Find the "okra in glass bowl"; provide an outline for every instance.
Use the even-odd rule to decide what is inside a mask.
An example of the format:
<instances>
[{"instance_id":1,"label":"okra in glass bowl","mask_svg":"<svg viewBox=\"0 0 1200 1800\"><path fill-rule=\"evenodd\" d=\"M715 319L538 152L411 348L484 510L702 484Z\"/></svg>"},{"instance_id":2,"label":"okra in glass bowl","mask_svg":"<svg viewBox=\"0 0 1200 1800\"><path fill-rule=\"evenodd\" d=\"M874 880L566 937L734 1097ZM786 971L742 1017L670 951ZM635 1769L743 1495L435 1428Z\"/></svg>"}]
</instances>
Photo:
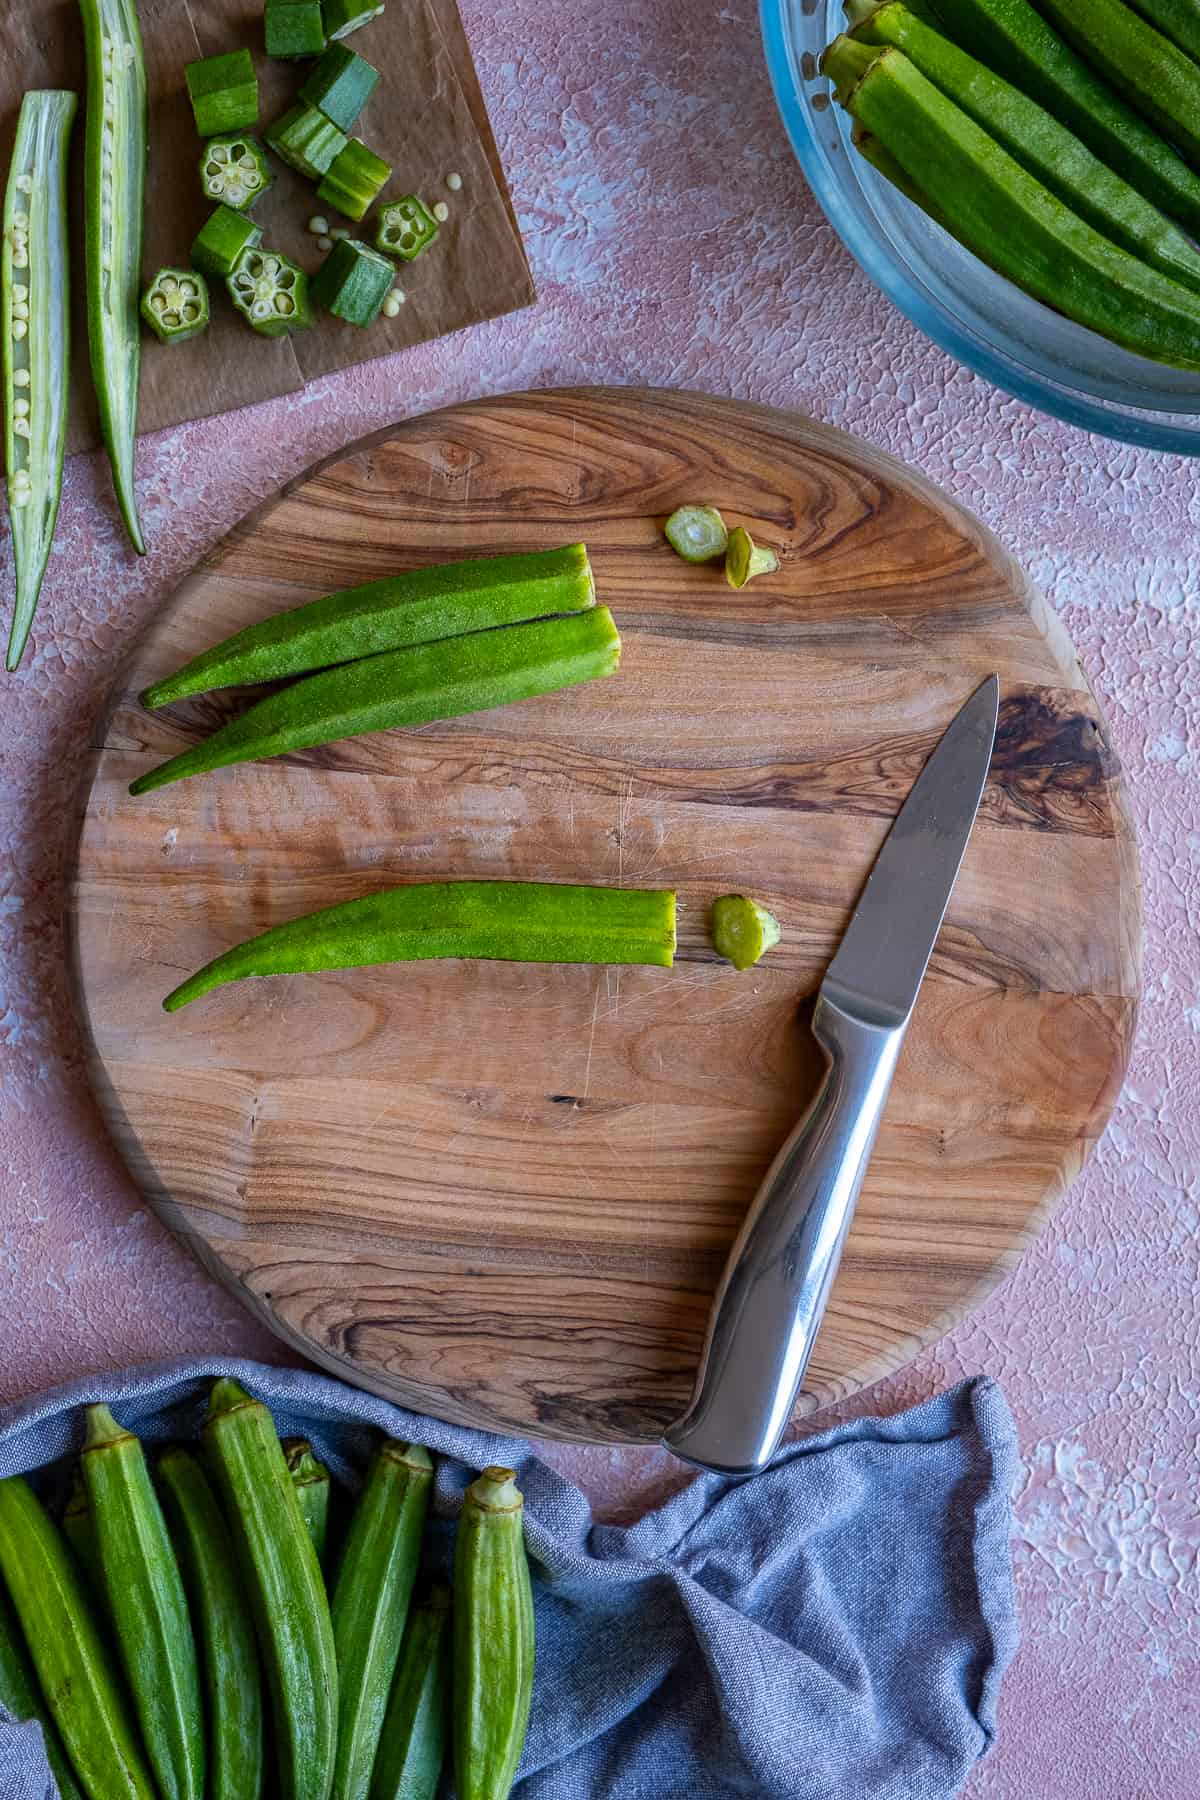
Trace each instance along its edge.
<instances>
[{"instance_id":1,"label":"okra in glass bowl","mask_svg":"<svg viewBox=\"0 0 1200 1800\"><path fill-rule=\"evenodd\" d=\"M1161 450L1200 455L1200 372L1172 369L1120 348L1044 306L989 269L903 196L852 147L850 117L834 102L830 84L819 72L820 54L846 24L840 0L759 0L766 57L776 99L797 158L817 200L853 256L889 298L930 337L976 373L1041 410L1092 431Z\"/></svg>"}]
</instances>

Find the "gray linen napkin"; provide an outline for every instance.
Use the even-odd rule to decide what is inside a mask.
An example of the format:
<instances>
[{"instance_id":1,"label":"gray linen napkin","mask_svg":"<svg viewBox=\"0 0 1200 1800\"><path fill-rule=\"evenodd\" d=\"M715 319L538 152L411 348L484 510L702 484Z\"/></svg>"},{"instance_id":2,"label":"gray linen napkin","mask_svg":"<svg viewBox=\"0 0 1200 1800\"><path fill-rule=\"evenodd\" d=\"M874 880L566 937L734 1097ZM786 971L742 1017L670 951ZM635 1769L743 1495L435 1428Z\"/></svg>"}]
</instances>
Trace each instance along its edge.
<instances>
[{"instance_id":1,"label":"gray linen napkin","mask_svg":"<svg viewBox=\"0 0 1200 1800\"><path fill-rule=\"evenodd\" d=\"M153 1444L196 1434L212 1379L232 1375L270 1405L281 1433L310 1437L336 1477L355 1486L379 1430L442 1452L430 1555L447 1561L462 1490L472 1473L491 1461L517 1467L525 1498L537 1600L538 1657L534 1712L517 1795L524 1800L942 1800L955 1794L994 1736L997 1692L1018 1637L1009 1554L1009 1498L1017 1465L1013 1425L1000 1389L987 1379L973 1379L895 1418L861 1418L784 1449L766 1472L747 1483L706 1475L630 1529L595 1524L582 1492L539 1461L523 1442L422 1418L325 1376L231 1359L152 1364L82 1380L0 1412L0 1477L53 1465L80 1446L82 1404L105 1398L121 1422ZM37 1730L0 1720L0 1800L45 1800L54 1794Z\"/></svg>"}]
</instances>

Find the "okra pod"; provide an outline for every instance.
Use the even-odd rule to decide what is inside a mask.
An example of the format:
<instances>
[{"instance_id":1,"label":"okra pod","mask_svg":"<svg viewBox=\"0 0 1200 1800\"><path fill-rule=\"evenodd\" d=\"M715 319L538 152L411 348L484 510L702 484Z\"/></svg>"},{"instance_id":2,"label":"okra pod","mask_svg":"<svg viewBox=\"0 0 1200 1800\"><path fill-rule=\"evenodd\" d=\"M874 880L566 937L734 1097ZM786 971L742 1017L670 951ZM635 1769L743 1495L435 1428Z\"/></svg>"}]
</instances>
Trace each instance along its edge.
<instances>
[{"instance_id":1,"label":"okra pod","mask_svg":"<svg viewBox=\"0 0 1200 1800\"><path fill-rule=\"evenodd\" d=\"M317 189L318 200L334 208L355 221L361 221L391 176L391 165L379 157L356 138L352 138L335 159ZM394 276L389 266L389 287Z\"/></svg>"},{"instance_id":2,"label":"okra pod","mask_svg":"<svg viewBox=\"0 0 1200 1800\"><path fill-rule=\"evenodd\" d=\"M1041 0L1041 8L1050 21L1095 69L1193 160L1200 156L1200 69L1185 53L1122 0Z\"/></svg>"},{"instance_id":3,"label":"okra pod","mask_svg":"<svg viewBox=\"0 0 1200 1800\"><path fill-rule=\"evenodd\" d=\"M1162 33L1194 59L1200 62L1200 11L1193 0L1137 0L1138 10Z\"/></svg>"},{"instance_id":4,"label":"okra pod","mask_svg":"<svg viewBox=\"0 0 1200 1800\"><path fill-rule=\"evenodd\" d=\"M1183 368L1200 368L1200 297L1110 242L1076 215L924 77L900 51L882 49L848 95L848 110L898 161L941 211L955 237L990 266L1049 306L1139 354ZM836 79L840 39L826 53L826 63Z\"/></svg>"},{"instance_id":5,"label":"okra pod","mask_svg":"<svg viewBox=\"0 0 1200 1800\"><path fill-rule=\"evenodd\" d=\"M579 612L595 604L594 580L585 544L574 544L558 549L474 559L406 572L354 587L272 616L225 639L142 693L142 704L153 709L203 691L278 680L393 649L555 615Z\"/></svg>"},{"instance_id":6,"label":"okra pod","mask_svg":"<svg viewBox=\"0 0 1200 1800\"><path fill-rule=\"evenodd\" d=\"M329 1800L333 1776L338 1704L338 1680L329 1609L319 1563L302 1516L271 1414L235 1382L224 1377L214 1385L203 1436L205 1450L237 1549L256 1624L260 1650L271 1695L280 1800Z\"/></svg>"},{"instance_id":7,"label":"okra pod","mask_svg":"<svg viewBox=\"0 0 1200 1800\"><path fill-rule=\"evenodd\" d=\"M435 1584L427 1600L410 1608L369 1792L371 1800L436 1800L449 1734L452 1635L450 1629L451 1591L444 1584Z\"/></svg>"},{"instance_id":8,"label":"okra pod","mask_svg":"<svg viewBox=\"0 0 1200 1800\"><path fill-rule=\"evenodd\" d=\"M1040 104L1149 201L1194 232L1200 227L1200 179L1156 129L1117 93L1050 25L1029 0L934 0L940 28L951 39Z\"/></svg>"},{"instance_id":9,"label":"okra pod","mask_svg":"<svg viewBox=\"0 0 1200 1800\"><path fill-rule=\"evenodd\" d=\"M334 1789L335 1800L366 1800L418 1565L433 1479L433 1461L423 1446L385 1440L375 1454L342 1551L331 1608L340 1687L338 1743Z\"/></svg>"},{"instance_id":10,"label":"okra pod","mask_svg":"<svg viewBox=\"0 0 1200 1800\"><path fill-rule=\"evenodd\" d=\"M374 322L395 282L395 268L387 257L359 240L339 239L312 280L312 296L334 316L358 327L364 327ZM318 189L318 194L329 199L324 181Z\"/></svg>"},{"instance_id":11,"label":"okra pod","mask_svg":"<svg viewBox=\"0 0 1200 1800\"><path fill-rule=\"evenodd\" d=\"M62 1536L22 1476L0 1480L0 1574L8 1588L42 1692L78 1780L90 1800L158 1800L123 1692L110 1671L108 1655L84 1580Z\"/></svg>"},{"instance_id":12,"label":"okra pod","mask_svg":"<svg viewBox=\"0 0 1200 1800\"><path fill-rule=\"evenodd\" d=\"M921 208L936 223L947 229L944 217L940 216L932 203L906 171L875 137L856 122L852 129L852 141L859 154L910 201Z\"/></svg>"},{"instance_id":13,"label":"okra pod","mask_svg":"<svg viewBox=\"0 0 1200 1800\"><path fill-rule=\"evenodd\" d=\"M7 669L19 666L37 606L54 535L61 497L67 413L70 347L70 274L67 223L67 159L78 98L68 91L27 92L21 106L5 198L0 293L3 339L5 455L15 580L14 608L7 653Z\"/></svg>"},{"instance_id":14,"label":"okra pod","mask_svg":"<svg viewBox=\"0 0 1200 1800\"><path fill-rule=\"evenodd\" d=\"M309 1442L303 1439L290 1438L283 1441L285 1459L304 1521L321 1566L325 1568L330 1496L330 1477L328 1469L318 1461Z\"/></svg>"},{"instance_id":15,"label":"okra pod","mask_svg":"<svg viewBox=\"0 0 1200 1800\"><path fill-rule=\"evenodd\" d=\"M102 1567L109 1614L150 1761L164 1800L203 1800L205 1785L205 1739L197 1656L182 1578L139 1440L117 1424L106 1404L86 1408L86 1433L81 1459Z\"/></svg>"},{"instance_id":16,"label":"okra pod","mask_svg":"<svg viewBox=\"0 0 1200 1800\"><path fill-rule=\"evenodd\" d=\"M259 1800L264 1784L264 1707L253 1617L237 1567L232 1538L202 1466L194 1455L183 1449L170 1449L158 1460L157 1473L199 1640L206 1701L209 1754L208 1800Z\"/></svg>"},{"instance_id":17,"label":"okra pod","mask_svg":"<svg viewBox=\"0 0 1200 1800\"><path fill-rule=\"evenodd\" d=\"M751 898L740 895L726 895L718 898L713 904L711 928L714 947L720 955L729 960L739 972L758 962L762 955L779 942L781 932L778 922L770 911Z\"/></svg>"},{"instance_id":18,"label":"okra pod","mask_svg":"<svg viewBox=\"0 0 1200 1800\"><path fill-rule=\"evenodd\" d=\"M83 1800L57 1730L43 1702L16 1615L7 1596L4 1585L0 1581L0 1707L20 1723L36 1718L41 1726L48 1761L57 1786L60 1800Z\"/></svg>"},{"instance_id":19,"label":"okra pod","mask_svg":"<svg viewBox=\"0 0 1200 1800\"><path fill-rule=\"evenodd\" d=\"M85 219L85 256L89 345L102 437L110 459L116 496L129 537L138 555L146 552L136 499L134 463L141 353L139 315L147 141L147 88L136 0L80 0L87 68L84 181Z\"/></svg>"},{"instance_id":20,"label":"okra pod","mask_svg":"<svg viewBox=\"0 0 1200 1800\"><path fill-rule=\"evenodd\" d=\"M445 958L672 967L675 945L675 896L672 891L593 887L510 881L453 881L402 886L327 908L271 929L225 952L177 987L164 999L164 1009L174 1011L213 989L248 977Z\"/></svg>"},{"instance_id":21,"label":"okra pod","mask_svg":"<svg viewBox=\"0 0 1200 1800\"><path fill-rule=\"evenodd\" d=\"M97 1598L103 1602L104 1585L98 1545L82 1468L78 1465L74 1472L71 1489L62 1518L62 1530L80 1567L87 1577Z\"/></svg>"},{"instance_id":22,"label":"okra pod","mask_svg":"<svg viewBox=\"0 0 1200 1800\"><path fill-rule=\"evenodd\" d=\"M489 1466L467 1490L456 1539L454 1609L453 1741L457 1800L507 1800L518 1770L529 1718L534 1670L535 1638L532 1592L523 1534L523 1501L512 1470Z\"/></svg>"},{"instance_id":23,"label":"okra pod","mask_svg":"<svg viewBox=\"0 0 1200 1800\"><path fill-rule=\"evenodd\" d=\"M129 788L136 795L197 774L379 730L415 725L485 710L613 674L619 662L620 640L608 608L594 607L578 614L386 651L308 676L259 702L198 745L139 777Z\"/></svg>"},{"instance_id":24,"label":"okra pod","mask_svg":"<svg viewBox=\"0 0 1200 1800\"><path fill-rule=\"evenodd\" d=\"M1047 111L912 14L900 0L886 0L853 32L854 39L873 46L891 45L903 51L919 71L1011 153L1017 161L1105 237L1192 289L1200 292L1200 255L1185 235L1120 176L1113 172Z\"/></svg>"}]
</instances>

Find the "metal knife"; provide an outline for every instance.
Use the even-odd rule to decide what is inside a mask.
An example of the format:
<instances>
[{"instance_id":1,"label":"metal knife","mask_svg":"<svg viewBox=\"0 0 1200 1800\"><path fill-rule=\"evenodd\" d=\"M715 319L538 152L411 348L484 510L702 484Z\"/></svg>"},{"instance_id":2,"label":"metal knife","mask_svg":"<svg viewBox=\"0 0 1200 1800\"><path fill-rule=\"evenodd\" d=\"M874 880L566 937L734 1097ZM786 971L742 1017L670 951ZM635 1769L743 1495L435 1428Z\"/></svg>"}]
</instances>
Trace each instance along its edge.
<instances>
[{"instance_id":1,"label":"metal knife","mask_svg":"<svg viewBox=\"0 0 1200 1800\"><path fill-rule=\"evenodd\" d=\"M819 1091L771 1165L735 1242L715 1296L693 1398L686 1414L666 1431L663 1441L675 1454L703 1468L736 1475L755 1474L769 1462L788 1423L826 1305L913 1008L969 839L987 776L998 718L999 683L993 675L974 692L943 734L892 824L819 991L811 1028L829 1063Z\"/></svg>"}]
</instances>

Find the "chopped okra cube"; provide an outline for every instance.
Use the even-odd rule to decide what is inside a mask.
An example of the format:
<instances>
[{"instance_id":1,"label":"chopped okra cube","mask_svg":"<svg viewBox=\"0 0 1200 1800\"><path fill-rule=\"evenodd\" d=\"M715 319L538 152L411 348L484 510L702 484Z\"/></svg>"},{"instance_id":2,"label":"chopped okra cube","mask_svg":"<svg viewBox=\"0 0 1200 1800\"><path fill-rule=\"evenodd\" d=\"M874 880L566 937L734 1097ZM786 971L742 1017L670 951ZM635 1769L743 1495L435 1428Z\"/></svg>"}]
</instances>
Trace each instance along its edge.
<instances>
[{"instance_id":1,"label":"chopped okra cube","mask_svg":"<svg viewBox=\"0 0 1200 1800\"><path fill-rule=\"evenodd\" d=\"M391 176L391 166L373 153L357 139L352 139L334 161L317 190L318 199L335 208L355 221L361 220Z\"/></svg>"},{"instance_id":2,"label":"chopped okra cube","mask_svg":"<svg viewBox=\"0 0 1200 1800\"><path fill-rule=\"evenodd\" d=\"M182 343L198 335L209 325L210 313L208 289L203 275L190 270L164 268L157 273L143 295L140 308L143 319L164 343Z\"/></svg>"},{"instance_id":3,"label":"chopped okra cube","mask_svg":"<svg viewBox=\"0 0 1200 1800\"><path fill-rule=\"evenodd\" d=\"M343 38L370 22L384 12L384 5L377 0L322 0L322 12L326 36L331 40Z\"/></svg>"},{"instance_id":4,"label":"chopped okra cube","mask_svg":"<svg viewBox=\"0 0 1200 1800\"><path fill-rule=\"evenodd\" d=\"M205 138L255 124L258 118L258 85L249 49L235 51L191 62L186 66L185 77L198 133Z\"/></svg>"},{"instance_id":5,"label":"chopped okra cube","mask_svg":"<svg viewBox=\"0 0 1200 1800\"><path fill-rule=\"evenodd\" d=\"M238 210L251 208L272 185L274 177L261 145L253 135L231 133L213 139L206 144L200 163L202 190L207 198Z\"/></svg>"},{"instance_id":6,"label":"chopped okra cube","mask_svg":"<svg viewBox=\"0 0 1200 1800\"><path fill-rule=\"evenodd\" d=\"M264 11L264 36L267 55L276 60L296 60L320 55L326 47L326 35L323 23L320 0L266 0Z\"/></svg>"},{"instance_id":7,"label":"chopped okra cube","mask_svg":"<svg viewBox=\"0 0 1200 1800\"><path fill-rule=\"evenodd\" d=\"M300 268L280 253L254 248L244 252L233 272L226 278L226 286L235 307L255 330L266 336L275 337L310 326L312 322L308 278Z\"/></svg>"},{"instance_id":8,"label":"chopped okra cube","mask_svg":"<svg viewBox=\"0 0 1200 1800\"><path fill-rule=\"evenodd\" d=\"M368 61L339 44L331 44L301 86L300 99L317 108L345 133L350 131L379 81L379 73Z\"/></svg>"},{"instance_id":9,"label":"chopped okra cube","mask_svg":"<svg viewBox=\"0 0 1200 1800\"><path fill-rule=\"evenodd\" d=\"M282 116L266 134L266 142L284 162L313 181L320 181L348 142L346 134L316 107L301 101Z\"/></svg>"},{"instance_id":10,"label":"chopped okra cube","mask_svg":"<svg viewBox=\"0 0 1200 1800\"><path fill-rule=\"evenodd\" d=\"M313 296L335 316L357 326L368 326L378 317L395 280L395 270L389 260L359 240L343 239L336 242L311 284Z\"/></svg>"},{"instance_id":11,"label":"chopped okra cube","mask_svg":"<svg viewBox=\"0 0 1200 1800\"><path fill-rule=\"evenodd\" d=\"M386 206L379 214L375 240L376 247L388 255L408 262L414 259L438 236L438 224L418 196L408 195Z\"/></svg>"},{"instance_id":12,"label":"chopped okra cube","mask_svg":"<svg viewBox=\"0 0 1200 1800\"><path fill-rule=\"evenodd\" d=\"M194 267L215 278L224 278L231 274L245 251L258 246L262 239L262 230L243 213L223 204L217 207L192 243L191 256Z\"/></svg>"}]
</instances>

